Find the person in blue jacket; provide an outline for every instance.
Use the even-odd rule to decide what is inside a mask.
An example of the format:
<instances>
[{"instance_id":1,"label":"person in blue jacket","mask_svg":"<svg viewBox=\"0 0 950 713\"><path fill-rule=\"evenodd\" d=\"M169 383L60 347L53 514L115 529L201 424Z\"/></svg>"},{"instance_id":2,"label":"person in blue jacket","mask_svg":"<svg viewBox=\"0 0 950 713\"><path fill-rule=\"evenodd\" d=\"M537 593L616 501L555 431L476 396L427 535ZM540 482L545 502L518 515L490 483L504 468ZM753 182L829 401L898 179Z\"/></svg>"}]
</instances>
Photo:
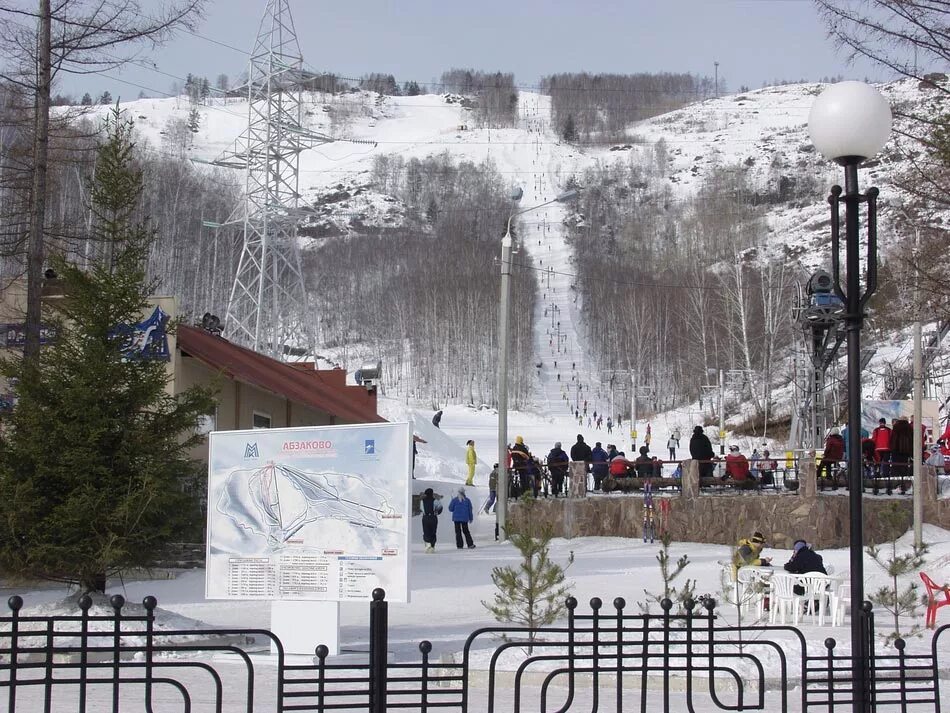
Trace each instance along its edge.
<instances>
[{"instance_id":1,"label":"person in blue jacket","mask_svg":"<svg viewBox=\"0 0 950 713\"><path fill-rule=\"evenodd\" d=\"M592 470L594 481L594 490L600 490L602 482L608 477L608 453L601 447L601 443L597 442L591 452Z\"/></svg>"},{"instance_id":2,"label":"person in blue jacket","mask_svg":"<svg viewBox=\"0 0 950 713\"><path fill-rule=\"evenodd\" d=\"M468 548L472 549L476 547L469 529L469 523L473 522L474 516L472 503L465 494L465 488L458 488L458 494L449 503L449 510L452 514L452 518L455 528L456 543L458 549L463 549L463 535Z\"/></svg>"}]
</instances>

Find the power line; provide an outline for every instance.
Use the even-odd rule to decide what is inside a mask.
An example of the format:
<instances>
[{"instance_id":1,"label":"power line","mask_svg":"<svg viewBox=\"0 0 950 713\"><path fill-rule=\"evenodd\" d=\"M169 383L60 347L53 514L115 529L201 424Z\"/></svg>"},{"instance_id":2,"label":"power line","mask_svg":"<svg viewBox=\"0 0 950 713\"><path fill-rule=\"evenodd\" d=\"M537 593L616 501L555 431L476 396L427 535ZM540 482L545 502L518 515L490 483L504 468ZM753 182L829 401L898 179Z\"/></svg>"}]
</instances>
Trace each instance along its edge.
<instances>
[{"instance_id":1,"label":"power line","mask_svg":"<svg viewBox=\"0 0 950 713\"><path fill-rule=\"evenodd\" d=\"M630 287L679 289L690 290L711 290L721 292L725 289L734 289L734 286L725 287L721 285L707 285L665 282L643 282L617 279L609 276L598 275L594 279L599 282L606 282ZM535 267L523 262L513 261L512 266L518 269L568 277L581 280L581 275L557 270L550 270L544 267ZM792 284L765 288L777 291L791 290ZM762 285L742 285L742 291L751 290L762 290Z\"/></svg>"}]
</instances>

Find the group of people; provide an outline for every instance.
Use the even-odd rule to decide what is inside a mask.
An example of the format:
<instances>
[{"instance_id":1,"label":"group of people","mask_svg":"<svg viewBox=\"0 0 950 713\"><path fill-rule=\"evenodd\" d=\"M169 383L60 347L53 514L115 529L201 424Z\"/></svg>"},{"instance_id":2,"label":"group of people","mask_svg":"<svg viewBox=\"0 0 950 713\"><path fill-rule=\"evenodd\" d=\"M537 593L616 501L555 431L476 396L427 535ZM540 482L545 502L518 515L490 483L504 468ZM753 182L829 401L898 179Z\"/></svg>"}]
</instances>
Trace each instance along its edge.
<instances>
[{"instance_id":1,"label":"group of people","mask_svg":"<svg viewBox=\"0 0 950 713\"><path fill-rule=\"evenodd\" d=\"M766 538L760 531L756 531L750 538L742 538L738 541L733 559L733 575L736 576L739 568L747 566L766 567L772 566L772 559L768 557L762 557L762 552L766 544ZM822 557L804 539L798 539L793 544L793 555L784 565L784 570L793 574L803 574L814 573L827 574ZM795 594L802 595L806 592L800 585L795 585L794 590ZM765 610L769 608L768 596L765 600Z\"/></svg>"},{"instance_id":2,"label":"group of people","mask_svg":"<svg viewBox=\"0 0 950 713\"><path fill-rule=\"evenodd\" d=\"M470 550L476 547L469 526L474 521L474 509L471 501L467 496L464 487L460 487L455 495L449 503L448 509L451 514L454 527L457 549L463 549L466 545ZM438 517L443 511L441 499L436 497L432 488L426 488L420 500L422 515L423 538L426 553L433 553L437 539Z\"/></svg>"},{"instance_id":3,"label":"group of people","mask_svg":"<svg viewBox=\"0 0 950 713\"><path fill-rule=\"evenodd\" d=\"M929 449L926 444L926 429L922 423L916 437L913 421L902 417L894 418L889 426L886 418L881 417L872 433L862 427L860 433L862 470L865 477L898 478L909 477L914 457L920 457L927 464L949 472L947 458L950 454L948 443L949 426L943 435ZM838 486L840 469L848 462L850 438L849 430L847 426L841 431L832 427L826 438L817 473L819 488L830 487L835 490Z\"/></svg>"},{"instance_id":4,"label":"group of people","mask_svg":"<svg viewBox=\"0 0 950 713\"><path fill-rule=\"evenodd\" d=\"M769 450L765 448L760 452L755 448L750 459L740 452L738 444L730 444L728 453L723 460L725 465L719 479L723 481L731 480L741 486L751 488L774 483L775 472L779 468L776 460L772 458ZM714 451L710 440L702 426L696 426L690 439L689 448L691 458L699 462L700 477L714 477L716 465L719 460Z\"/></svg>"}]
</instances>

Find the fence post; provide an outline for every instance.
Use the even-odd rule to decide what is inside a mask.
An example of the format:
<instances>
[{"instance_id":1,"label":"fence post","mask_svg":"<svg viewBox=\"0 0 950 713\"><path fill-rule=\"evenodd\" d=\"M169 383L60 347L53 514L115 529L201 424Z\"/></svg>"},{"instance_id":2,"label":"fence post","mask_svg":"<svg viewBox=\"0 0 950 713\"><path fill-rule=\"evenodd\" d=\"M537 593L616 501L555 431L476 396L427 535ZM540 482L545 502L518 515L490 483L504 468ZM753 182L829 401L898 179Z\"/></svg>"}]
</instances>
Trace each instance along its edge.
<instances>
[{"instance_id":1,"label":"fence post","mask_svg":"<svg viewBox=\"0 0 950 713\"><path fill-rule=\"evenodd\" d=\"M663 612L663 690L664 710L670 711L670 654L671 638L670 634L671 626L671 611L673 603L669 598L665 598L660 601L660 606ZM739 709L741 710L741 695L740 697Z\"/></svg>"},{"instance_id":2,"label":"fence post","mask_svg":"<svg viewBox=\"0 0 950 713\"><path fill-rule=\"evenodd\" d=\"M9 705L9 711L14 711L16 707L18 650L19 619L19 612L23 605L23 599L18 595L13 595L8 600L8 606L11 611L11 619L10 639L11 643L10 654L9 693L8 697Z\"/></svg>"},{"instance_id":3,"label":"fence post","mask_svg":"<svg viewBox=\"0 0 950 713\"><path fill-rule=\"evenodd\" d=\"M626 604L626 600L622 597L618 597L613 600L613 604L616 612L616 645L615 654L617 659L616 666L616 711L622 711L623 690L624 648L624 611Z\"/></svg>"},{"instance_id":4,"label":"fence post","mask_svg":"<svg viewBox=\"0 0 950 713\"><path fill-rule=\"evenodd\" d=\"M428 712L428 703L429 669L430 665L429 660L429 655L432 649L432 644L427 640L423 640L419 645L419 649L422 655L421 676L421 692L420 709L422 713Z\"/></svg>"},{"instance_id":5,"label":"fence post","mask_svg":"<svg viewBox=\"0 0 950 713\"><path fill-rule=\"evenodd\" d=\"M154 655L154 624L155 616L154 611L157 606L157 599L153 596L146 596L143 600L143 606L146 611L146 642L145 646L146 668L145 674L146 680L145 689L146 699L145 703L147 713L153 713L152 692L153 667Z\"/></svg>"},{"instance_id":6,"label":"fence post","mask_svg":"<svg viewBox=\"0 0 950 713\"><path fill-rule=\"evenodd\" d=\"M387 703L387 667L388 645L388 604L385 600L385 593L383 589L377 588L372 591L372 600L370 604L370 640L369 645L370 673L370 713L386 713Z\"/></svg>"},{"instance_id":7,"label":"fence post","mask_svg":"<svg viewBox=\"0 0 950 713\"><path fill-rule=\"evenodd\" d=\"M836 646L836 640L831 637L824 639L824 645L827 652L827 681L828 711L834 711L835 683L835 663L834 650ZM807 691L808 683L807 679L802 681L802 688ZM807 676L807 668L805 674Z\"/></svg>"},{"instance_id":8,"label":"fence post","mask_svg":"<svg viewBox=\"0 0 950 713\"><path fill-rule=\"evenodd\" d=\"M321 644L316 647L315 652L318 662L317 693L317 713L324 713L326 708L325 703L326 677L326 660L329 653L329 648L325 645Z\"/></svg>"},{"instance_id":9,"label":"fence post","mask_svg":"<svg viewBox=\"0 0 950 713\"><path fill-rule=\"evenodd\" d=\"M79 673L79 713L85 713L87 702L88 659L89 645L89 611L93 603L91 597L87 594L83 594L79 599L78 604L81 611L80 664Z\"/></svg>"},{"instance_id":10,"label":"fence post","mask_svg":"<svg viewBox=\"0 0 950 713\"><path fill-rule=\"evenodd\" d=\"M875 661L874 642L875 630L873 609L870 601L864 601L861 608L864 626L861 647L862 664L864 668L864 679L865 685L864 698L868 711L874 711L876 703L876 686L874 682L875 672Z\"/></svg>"},{"instance_id":11,"label":"fence post","mask_svg":"<svg viewBox=\"0 0 950 713\"><path fill-rule=\"evenodd\" d=\"M113 625L113 676L112 680L113 704L112 709L113 713L120 713L120 685L121 647L121 612L122 608L125 604L125 600L123 596L117 594L110 597L109 601L114 611Z\"/></svg>"},{"instance_id":12,"label":"fence post","mask_svg":"<svg viewBox=\"0 0 950 713\"><path fill-rule=\"evenodd\" d=\"M700 474L699 461L692 459L687 459L682 462L681 475L681 496L685 499L694 499L698 497L700 485Z\"/></svg>"},{"instance_id":13,"label":"fence post","mask_svg":"<svg viewBox=\"0 0 950 713\"><path fill-rule=\"evenodd\" d=\"M901 713L906 713L908 700L907 697L907 666L905 650L906 644L905 640L901 638L897 638L894 643L894 647L898 650L898 672Z\"/></svg>"}]
</instances>

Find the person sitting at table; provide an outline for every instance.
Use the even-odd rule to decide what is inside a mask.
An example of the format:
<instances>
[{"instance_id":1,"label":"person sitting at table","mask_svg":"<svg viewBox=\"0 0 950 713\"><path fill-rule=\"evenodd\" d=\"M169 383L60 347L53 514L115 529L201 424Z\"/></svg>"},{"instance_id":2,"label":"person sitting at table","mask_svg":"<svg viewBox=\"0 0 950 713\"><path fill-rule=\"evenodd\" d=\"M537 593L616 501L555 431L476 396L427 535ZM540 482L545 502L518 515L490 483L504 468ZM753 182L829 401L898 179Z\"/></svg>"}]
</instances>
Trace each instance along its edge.
<instances>
[{"instance_id":1,"label":"person sitting at table","mask_svg":"<svg viewBox=\"0 0 950 713\"><path fill-rule=\"evenodd\" d=\"M822 557L817 553L803 540L799 539L793 545L793 554L790 560L784 565L784 569L789 572L795 574L805 574L813 572L827 574L824 566Z\"/></svg>"},{"instance_id":2,"label":"person sitting at table","mask_svg":"<svg viewBox=\"0 0 950 713\"><path fill-rule=\"evenodd\" d=\"M733 560L734 575L742 566L771 566L771 558L762 557L761 555L765 542L765 537L761 532L755 531L751 538L743 538L738 541Z\"/></svg>"},{"instance_id":3,"label":"person sitting at table","mask_svg":"<svg viewBox=\"0 0 950 713\"><path fill-rule=\"evenodd\" d=\"M822 557L811 548L807 544L804 540L796 540L793 546L793 554L790 560L784 565L784 569L790 573L795 574L803 574L814 573L827 574ZM796 584L793 588L794 593L800 596L805 594L804 586Z\"/></svg>"}]
</instances>

